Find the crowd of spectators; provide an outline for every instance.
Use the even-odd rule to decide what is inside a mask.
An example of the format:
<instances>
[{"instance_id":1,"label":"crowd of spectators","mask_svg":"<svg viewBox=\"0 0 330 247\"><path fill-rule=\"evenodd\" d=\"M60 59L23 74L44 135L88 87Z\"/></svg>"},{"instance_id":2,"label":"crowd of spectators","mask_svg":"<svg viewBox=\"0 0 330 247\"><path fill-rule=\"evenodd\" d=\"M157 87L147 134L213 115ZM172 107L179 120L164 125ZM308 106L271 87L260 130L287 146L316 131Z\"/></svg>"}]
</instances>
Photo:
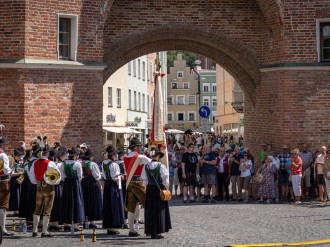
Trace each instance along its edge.
<instances>
[{"instance_id":1,"label":"crowd of spectators","mask_svg":"<svg viewBox=\"0 0 330 247\"><path fill-rule=\"evenodd\" d=\"M286 145L282 146L281 152L275 153L271 144L262 144L259 156L260 164L256 164L253 156L243 144L243 136L235 143L232 137L210 134L205 138L201 135L192 135L186 134L179 137L169 138L171 152L169 154L170 177L173 195L183 197L183 203L194 202L209 202L214 203L222 200L249 203L252 197L257 198L257 203L266 203L293 202L300 205L302 199L315 199L322 202L327 202L330 197L330 161L326 147L321 147L319 151L312 153L305 144L298 148L291 149ZM259 180L255 179L257 174Z\"/></svg>"}]
</instances>

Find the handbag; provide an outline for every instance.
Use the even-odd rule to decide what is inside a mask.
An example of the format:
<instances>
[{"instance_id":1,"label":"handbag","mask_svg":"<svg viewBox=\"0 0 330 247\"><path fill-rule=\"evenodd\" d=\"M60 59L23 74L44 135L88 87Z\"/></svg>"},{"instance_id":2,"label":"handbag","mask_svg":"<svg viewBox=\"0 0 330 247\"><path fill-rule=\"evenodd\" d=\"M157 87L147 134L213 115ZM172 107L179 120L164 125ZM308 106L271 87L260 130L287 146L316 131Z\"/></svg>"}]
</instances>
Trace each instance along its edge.
<instances>
[{"instance_id":1,"label":"handbag","mask_svg":"<svg viewBox=\"0 0 330 247\"><path fill-rule=\"evenodd\" d=\"M151 175L153 178L156 184L160 191L160 199L163 201L167 201L171 200L171 192L169 190L165 189L162 190L156 180L154 176L152 175Z\"/></svg>"},{"instance_id":2,"label":"handbag","mask_svg":"<svg viewBox=\"0 0 330 247\"><path fill-rule=\"evenodd\" d=\"M254 181L258 183L262 183L263 179L264 179L264 175L259 171L255 174L254 179Z\"/></svg>"}]
</instances>

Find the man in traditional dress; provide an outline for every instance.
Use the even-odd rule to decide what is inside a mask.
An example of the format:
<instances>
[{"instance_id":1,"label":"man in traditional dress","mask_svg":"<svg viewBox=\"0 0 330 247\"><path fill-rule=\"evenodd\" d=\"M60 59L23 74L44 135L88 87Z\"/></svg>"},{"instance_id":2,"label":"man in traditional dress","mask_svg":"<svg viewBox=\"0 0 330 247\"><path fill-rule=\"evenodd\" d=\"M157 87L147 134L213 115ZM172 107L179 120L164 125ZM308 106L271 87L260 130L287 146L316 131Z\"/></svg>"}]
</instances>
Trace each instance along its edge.
<instances>
[{"instance_id":1,"label":"man in traditional dress","mask_svg":"<svg viewBox=\"0 0 330 247\"><path fill-rule=\"evenodd\" d=\"M0 163L3 165L0 165L0 192L1 190L0 197L0 225L2 229L3 235L7 236L11 236L14 234L12 233L8 233L5 226L6 222L6 218L7 210L9 209L10 187L10 177L12 170L9 166L9 159L7 155L5 154L3 149L2 149L4 145L8 144L10 143L1 136L0 137Z\"/></svg>"},{"instance_id":2,"label":"man in traditional dress","mask_svg":"<svg viewBox=\"0 0 330 247\"><path fill-rule=\"evenodd\" d=\"M151 161L149 158L144 155L140 154L142 150L142 144L140 140L136 138L133 138L130 143L129 148L131 151L124 159L125 168L127 173L127 181L126 183L127 191L125 203L126 211L128 212L129 236L134 237L141 235L134 230L135 211L139 203L144 206L146 189L142 181L141 175L144 165Z\"/></svg>"},{"instance_id":3,"label":"man in traditional dress","mask_svg":"<svg viewBox=\"0 0 330 247\"><path fill-rule=\"evenodd\" d=\"M60 172L56 164L48 159L51 149L47 146L46 146L42 152L42 157L34 162L31 167L29 174L30 182L37 185L36 200L36 205L33 217L33 231L32 236L37 238L38 234L38 227L40 216L43 210L43 221L42 232L41 237L53 237L53 235L48 232L48 227L51 213L54 201L55 194L55 190L54 185L47 184L44 179L44 175L47 170L52 169L57 171L59 175L59 179L57 180L57 184L60 182L61 178Z\"/></svg>"}]
</instances>

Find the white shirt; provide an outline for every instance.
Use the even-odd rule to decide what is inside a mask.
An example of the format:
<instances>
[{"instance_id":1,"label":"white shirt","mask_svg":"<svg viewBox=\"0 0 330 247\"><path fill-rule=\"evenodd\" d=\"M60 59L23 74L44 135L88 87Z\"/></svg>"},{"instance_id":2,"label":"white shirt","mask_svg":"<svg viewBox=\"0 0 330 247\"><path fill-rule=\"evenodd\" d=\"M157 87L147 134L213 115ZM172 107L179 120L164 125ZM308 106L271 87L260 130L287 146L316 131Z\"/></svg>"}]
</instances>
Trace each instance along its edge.
<instances>
[{"instance_id":1,"label":"white shirt","mask_svg":"<svg viewBox=\"0 0 330 247\"><path fill-rule=\"evenodd\" d=\"M91 162L90 166L92 174L92 175L96 180L100 180L101 178L101 174L100 170L98 166L95 162ZM88 160L84 162L89 162Z\"/></svg>"},{"instance_id":2,"label":"white shirt","mask_svg":"<svg viewBox=\"0 0 330 247\"><path fill-rule=\"evenodd\" d=\"M104 170L104 165L108 165L109 166L110 174L110 175L113 180L117 178L120 173L120 169L119 165L115 162L109 159L108 159L104 161L103 160L102 169L102 176L105 180L107 178Z\"/></svg>"},{"instance_id":3,"label":"white shirt","mask_svg":"<svg viewBox=\"0 0 330 247\"><path fill-rule=\"evenodd\" d=\"M201 137L197 137L199 138L196 138L196 144L199 145L200 144L201 146L202 142L202 138Z\"/></svg>"},{"instance_id":4,"label":"white shirt","mask_svg":"<svg viewBox=\"0 0 330 247\"><path fill-rule=\"evenodd\" d=\"M219 156L219 161L220 159L218 170L218 172L223 173L224 171L224 164L223 163L224 159L228 156L225 155L222 157Z\"/></svg>"},{"instance_id":5,"label":"white shirt","mask_svg":"<svg viewBox=\"0 0 330 247\"><path fill-rule=\"evenodd\" d=\"M319 154L316 159L315 162L315 163L319 163L324 164L325 160L325 155L321 154ZM322 174L323 176L323 165L318 165L317 168L317 174Z\"/></svg>"},{"instance_id":6,"label":"white shirt","mask_svg":"<svg viewBox=\"0 0 330 247\"><path fill-rule=\"evenodd\" d=\"M32 158L26 162L28 163L33 162L36 160L37 160L37 158L33 156L34 157L30 157ZM27 173L29 176L29 171L30 173L28 165L26 165L25 164L24 169Z\"/></svg>"},{"instance_id":7,"label":"white shirt","mask_svg":"<svg viewBox=\"0 0 330 247\"><path fill-rule=\"evenodd\" d=\"M65 163L70 164L70 163L74 163L73 167L74 168L72 169L77 171L77 175L80 181L83 177L82 164L81 165L80 161L76 160L66 160ZM61 174L63 174L63 180L65 180L66 174L65 176L64 167L64 162L63 165L61 167Z\"/></svg>"},{"instance_id":8,"label":"white shirt","mask_svg":"<svg viewBox=\"0 0 330 247\"><path fill-rule=\"evenodd\" d=\"M169 172L165 165L161 164L160 170L160 174L162 179L162 184L165 185L169 184ZM141 176L144 184L147 185L148 185L148 177L146 172L145 169L146 166L144 166L142 172ZM160 163L161 162L154 161L150 161L152 162L148 163L149 169L154 170Z\"/></svg>"},{"instance_id":9,"label":"white shirt","mask_svg":"<svg viewBox=\"0 0 330 247\"><path fill-rule=\"evenodd\" d=\"M37 180L36 179L34 169L35 171L34 165L35 167L35 162L38 160L36 159L33 163L29 172L29 178L32 184L37 184ZM60 172L56 164L52 161L50 161L47 166L47 170L50 169L54 169ZM41 160L42 159L48 160L48 157L42 156Z\"/></svg>"},{"instance_id":10,"label":"white shirt","mask_svg":"<svg viewBox=\"0 0 330 247\"><path fill-rule=\"evenodd\" d=\"M242 177L246 177L251 176L251 170L250 172L252 165L252 161L250 160L248 160L246 161L241 164L240 163L241 170L241 174L240 176ZM249 167L248 169L243 166L245 165L250 165L250 169Z\"/></svg>"},{"instance_id":11,"label":"white shirt","mask_svg":"<svg viewBox=\"0 0 330 247\"><path fill-rule=\"evenodd\" d=\"M145 165L149 163L150 161L151 163L151 158L150 160L147 156L139 154L138 158L138 162L141 166L141 164ZM134 151L132 152L131 152L126 156L128 157L132 157L134 156L136 152Z\"/></svg>"},{"instance_id":12,"label":"white shirt","mask_svg":"<svg viewBox=\"0 0 330 247\"><path fill-rule=\"evenodd\" d=\"M2 152L0 155L0 160L1 158L4 162L3 171L5 175L10 175L12 171L9 166L9 160L8 156L4 153L4 150L0 148L0 152L1 150Z\"/></svg>"}]
</instances>

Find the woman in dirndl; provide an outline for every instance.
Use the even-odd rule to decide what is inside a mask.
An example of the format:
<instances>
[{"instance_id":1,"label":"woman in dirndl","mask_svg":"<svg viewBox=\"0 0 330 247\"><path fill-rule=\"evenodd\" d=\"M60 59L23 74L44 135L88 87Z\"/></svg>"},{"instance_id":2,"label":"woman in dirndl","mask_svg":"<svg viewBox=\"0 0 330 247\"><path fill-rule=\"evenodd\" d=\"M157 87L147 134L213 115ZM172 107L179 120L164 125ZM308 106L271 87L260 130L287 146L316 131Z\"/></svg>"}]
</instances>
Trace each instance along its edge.
<instances>
[{"instance_id":1,"label":"woman in dirndl","mask_svg":"<svg viewBox=\"0 0 330 247\"><path fill-rule=\"evenodd\" d=\"M87 149L84 155L83 172L84 177L81 182L82 186L83 194L84 198L85 218L87 223L90 222L88 228L98 228L94 222L102 219L102 198L101 194L102 186L100 179L101 179L101 173L97 164L93 162L94 154L91 149Z\"/></svg>"},{"instance_id":2,"label":"woman in dirndl","mask_svg":"<svg viewBox=\"0 0 330 247\"><path fill-rule=\"evenodd\" d=\"M14 215L17 216L18 214L19 207L20 203L21 189L22 189L21 185L17 181L18 177L23 174L24 169L22 167L22 161L23 163L22 156L25 154L19 149L15 149L14 152L14 158L15 162L13 171L11 175L10 184L10 192L9 207L9 211L14 211Z\"/></svg>"},{"instance_id":3,"label":"woman in dirndl","mask_svg":"<svg viewBox=\"0 0 330 247\"><path fill-rule=\"evenodd\" d=\"M125 224L124 211L124 205L122 193L121 188L122 188L121 183L122 178L124 178L123 174L120 173L120 169L119 165L115 162L117 159L117 155L119 151L110 145L106 150L108 154L108 159L104 160L102 164L102 176L104 177L105 181L103 197L103 228L108 229L106 234L113 235L120 233L114 228L121 228Z\"/></svg>"},{"instance_id":4,"label":"woman in dirndl","mask_svg":"<svg viewBox=\"0 0 330 247\"><path fill-rule=\"evenodd\" d=\"M142 173L142 177L144 184L148 187L146 188L145 209L145 235L151 235L151 239L161 239L165 237L160 234L167 232L172 228L171 223L168 201L162 201L160 197L160 190L162 190L169 185L169 172L165 165L161 164L158 160L164 157L164 153L159 151L153 151L150 156L152 159L152 161L144 166Z\"/></svg>"},{"instance_id":5,"label":"woman in dirndl","mask_svg":"<svg viewBox=\"0 0 330 247\"><path fill-rule=\"evenodd\" d=\"M71 146L68 150L69 155L68 159L64 161L63 169L64 181L62 195L61 211L61 215L60 220L65 224L64 229L66 232L71 230L70 224L74 229L74 231L81 231L81 227L80 229L77 225L85 220L84 203L83 194L81 184L83 174L82 169L82 165L77 159L78 153L76 149Z\"/></svg>"},{"instance_id":6,"label":"woman in dirndl","mask_svg":"<svg viewBox=\"0 0 330 247\"><path fill-rule=\"evenodd\" d=\"M49 230L61 231L64 228L59 225L60 220L61 210L62 195L63 189L63 179L59 184L55 185L54 186L55 194L54 201L51 213L50 221L49 226ZM58 150L56 149L51 150L49 159L55 162L60 172L64 170L62 167L64 164L65 157L66 153L66 149L63 148ZM63 174L61 174L62 179L63 178Z\"/></svg>"},{"instance_id":7,"label":"woman in dirndl","mask_svg":"<svg viewBox=\"0 0 330 247\"><path fill-rule=\"evenodd\" d=\"M275 160L273 156L268 156L263 165L260 172L263 174L263 179L260 185L258 195L260 198L259 203L265 202L266 203L270 203L270 199L275 198L275 186L274 175L276 172L276 166L272 163L276 161ZM266 199L265 201L263 200Z\"/></svg>"}]
</instances>

